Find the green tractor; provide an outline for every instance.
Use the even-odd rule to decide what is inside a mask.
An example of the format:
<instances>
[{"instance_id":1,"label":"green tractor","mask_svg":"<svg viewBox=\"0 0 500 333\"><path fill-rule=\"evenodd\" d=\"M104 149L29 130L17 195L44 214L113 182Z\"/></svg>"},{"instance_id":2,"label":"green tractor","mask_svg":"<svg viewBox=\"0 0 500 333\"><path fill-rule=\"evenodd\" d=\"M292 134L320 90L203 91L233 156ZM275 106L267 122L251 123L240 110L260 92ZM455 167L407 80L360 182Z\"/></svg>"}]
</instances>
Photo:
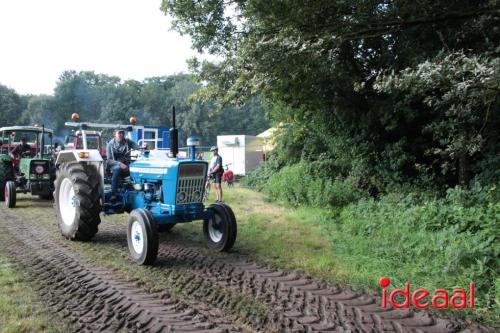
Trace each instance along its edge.
<instances>
[{"instance_id":1,"label":"green tractor","mask_svg":"<svg viewBox=\"0 0 500 333\"><path fill-rule=\"evenodd\" d=\"M55 177L54 150L52 143L53 131L43 127L27 126L0 127L1 142L0 151L0 201L5 201L7 208L14 208L16 205L16 193L30 193L33 195L37 195L42 199L51 199L53 194Z\"/></svg>"}]
</instances>

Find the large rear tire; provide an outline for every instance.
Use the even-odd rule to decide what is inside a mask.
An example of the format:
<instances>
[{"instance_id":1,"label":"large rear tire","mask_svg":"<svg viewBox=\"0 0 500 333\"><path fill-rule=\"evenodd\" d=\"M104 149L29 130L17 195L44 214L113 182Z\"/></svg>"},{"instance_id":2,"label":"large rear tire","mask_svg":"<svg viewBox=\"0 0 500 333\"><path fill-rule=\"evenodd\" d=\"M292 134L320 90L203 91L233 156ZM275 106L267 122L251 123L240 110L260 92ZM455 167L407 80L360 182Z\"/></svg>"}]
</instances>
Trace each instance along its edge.
<instances>
[{"instance_id":1,"label":"large rear tire","mask_svg":"<svg viewBox=\"0 0 500 333\"><path fill-rule=\"evenodd\" d=\"M11 162L6 162L2 161L1 163L0 161L0 189L4 189L6 185L7 181L14 180L14 172L13 167ZM0 201L4 201L5 199L5 195L4 191L0 191Z\"/></svg>"},{"instance_id":2,"label":"large rear tire","mask_svg":"<svg viewBox=\"0 0 500 333\"><path fill-rule=\"evenodd\" d=\"M69 239L85 241L90 240L97 233L100 220L101 205L100 200L100 183L99 174L95 166L74 162L61 164L57 173L55 184L54 201L57 219L62 235Z\"/></svg>"},{"instance_id":3,"label":"large rear tire","mask_svg":"<svg viewBox=\"0 0 500 333\"><path fill-rule=\"evenodd\" d=\"M16 187L15 182L11 181L7 181L5 187L4 195L5 203L7 208L15 208L16 204Z\"/></svg>"},{"instance_id":4,"label":"large rear tire","mask_svg":"<svg viewBox=\"0 0 500 333\"><path fill-rule=\"evenodd\" d=\"M219 252L228 251L233 247L236 237L237 230L236 221L233 213L231 217L232 210L230 211L226 208L230 207L220 203L216 203L209 206L208 209L213 211L213 217L203 222L203 233L209 247L214 250Z\"/></svg>"},{"instance_id":5,"label":"large rear tire","mask_svg":"<svg viewBox=\"0 0 500 333\"><path fill-rule=\"evenodd\" d=\"M156 223L155 223L154 218L149 211L141 208L135 209L130 213L128 221L127 236L128 248L133 259L142 265L152 265L157 258L159 243Z\"/></svg>"}]
</instances>

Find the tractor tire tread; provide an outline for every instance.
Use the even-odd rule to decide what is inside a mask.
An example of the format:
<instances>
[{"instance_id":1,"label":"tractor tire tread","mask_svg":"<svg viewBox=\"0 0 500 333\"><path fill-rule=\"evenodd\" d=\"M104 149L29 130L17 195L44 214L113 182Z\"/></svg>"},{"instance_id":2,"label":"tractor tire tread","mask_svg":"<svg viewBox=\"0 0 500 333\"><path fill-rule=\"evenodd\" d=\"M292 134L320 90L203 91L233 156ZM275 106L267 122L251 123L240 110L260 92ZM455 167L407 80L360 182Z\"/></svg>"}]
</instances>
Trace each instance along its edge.
<instances>
[{"instance_id":1,"label":"tractor tire tread","mask_svg":"<svg viewBox=\"0 0 500 333\"><path fill-rule=\"evenodd\" d=\"M101 208L100 199L99 176L97 171L94 166L74 163L65 163L61 165L57 173L56 184L58 188L61 177L70 179L73 184L76 198L78 203L76 217L78 224L70 233L63 233L64 236L73 240L88 241L98 232L98 226L100 223L100 216ZM55 199L56 211L58 208L58 198ZM62 221L58 222L61 226Z\"/></svg>"},{"instance_id":2,"label":"tractor tire tread","mask_svg":"<svg viewBox=\"0 0 500 333\"><path fill-rule=\"evenodd\" d=\"M229 250L233 247L237 237L237 227L236 218L234 213L230 206L224 203L220 203L221 206L226 210L226 214L228 214L228 215L233 222L234 227L234 231L230 233L230 238L228 239L228 243L226 246Z\"/></svg>"},{"instance_id":3,"label":"tractor tire tread","mask_svg":"<svg viewBox=\"0 0 500 333\"><path fill-rule=\"evenodd\" d=\"M1 163L0 161L0 190L1 188L0 195L0 201L4 201L5 200L4 191L7 181L14 180L14 172L12 164L9 162L2 161Z\"/></svg>"},{"instance_id":4,"label":"tractor tire tread","mask_svg":"<svg viewBox=\"0 0 500 333\"><path fill-rule=\"evenodd\" d=\"M230 250L234 244L236 237L236 220L231 217L229 212L227 208L223 204L219 203L214 203L209 206L210 210L211 209L225 218L227 225L226 236L225 241L223 235L223 242L220 244L213 243L209 235L208 226L210 220L204 220L203 227L203 233L205 238L209 245L209 247L218 252L226 252Z\"/></svg>"}]
</instances>

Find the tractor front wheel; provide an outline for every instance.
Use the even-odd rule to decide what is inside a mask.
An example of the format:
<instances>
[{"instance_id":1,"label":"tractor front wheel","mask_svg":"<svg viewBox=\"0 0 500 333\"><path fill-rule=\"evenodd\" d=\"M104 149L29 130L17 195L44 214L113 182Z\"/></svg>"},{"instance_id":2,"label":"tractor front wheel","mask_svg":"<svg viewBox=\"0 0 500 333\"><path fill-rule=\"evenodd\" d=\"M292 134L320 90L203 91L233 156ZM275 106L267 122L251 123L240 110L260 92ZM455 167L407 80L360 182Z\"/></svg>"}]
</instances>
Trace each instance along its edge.
<instances>
[{"instance_id":1,"label":"tractor front wheel","mask_svg":"<svg viewBox=\"0 0 500 333\"><path fill-rule=\"evenodd\" d=\"M4 189L6 187L6 183L9 181L14 179L14 173L13 166L11 162L0 161L0 189ZM0 201L4 201L5 199L5 193L2 191L0 191Z\"/></svg>"},{"instance_id":2,"label":"tractor front wheel","mask_svg":"<svg viewBox=\"0 0 500 333\"><path fill-rule=\"evenodd\" d=\"M217 252L228 251L232 248L235 242L237 233L237 226L234 214L230 207L221 203L216 203L209 206L208 209L213 211L213 217L203 222L203 233L209 247Z\"/></svg>"},{"instance_id":3,"label":"tractor front wheel","mask_svg":"<svg viewBox=\"0 0 500 333\"><path fill-rule=\"evenodd\" d=\"M57 173L55 184L54 200L57 219L62 235L69 239L85 241L90 240L97 233L100 220L101 205L100 202L100 183L99 174L95 166L72 162L61 164Z\"/></svg>"},{"instance_id":4,"label":"tractor front wheel","mask_svg":"<svg viewBox=\"0 0 500 333\"><path fill-rule=\"evenodd\" d=\"M149 211L141 208L135 209L130 213L128 221L127 236L128 247L131 255L135 261L142 265L152 265L157 258L159 242L156 224L153 217Z\"/></svg>"},{"instance_id":5,"label":"tractor front wheel","mask_svg":"<svg viewBox=\"0 0 500 333\"><path fill-rule=\"evenodd\" d=\"M5 187L4 196L6 207L11 208L15 208L16 204L16 187L15 182L11 181L7 181Z\"/></svg>"}]
</instances>

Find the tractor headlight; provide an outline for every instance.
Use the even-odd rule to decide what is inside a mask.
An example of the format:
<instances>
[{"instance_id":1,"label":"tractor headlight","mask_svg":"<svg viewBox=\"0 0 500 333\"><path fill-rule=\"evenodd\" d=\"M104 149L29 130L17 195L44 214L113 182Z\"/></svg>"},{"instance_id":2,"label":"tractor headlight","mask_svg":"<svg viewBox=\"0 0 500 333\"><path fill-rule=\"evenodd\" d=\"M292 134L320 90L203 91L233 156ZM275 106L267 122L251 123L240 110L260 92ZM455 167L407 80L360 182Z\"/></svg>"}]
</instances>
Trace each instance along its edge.
<instances>
[{"instance_id":1,"label":"tractor headlight","mask_svg":"<svg viewBox=\"0 0 500 333\"><path fill-rule=\"evenodd\" d=\"M38 174L43 174L45 170L43 166L41 165L36 165L35 168L35 172Z\"/></svg>"},{"instance_id":2,"label":"tractor headlight","mask_svg":"<svg viewBox=\"0 0 500 333\"><path fill-rule=\"evenodd\" d=\"M43 174L43 179L50 179L50 175L49 174L45 174L44 176Z\"/></svg>"},{"instance_id":3,"label":"tractor headlight","mask_svg":"<svg viewBox=\"0 0 500 333\"><path fill-rule=\"evenodd\" d=\"M179 192L177 196L178 202L184 202L186 199L186 193L184 192Z\"/></svg>"},{"instance_id":4,"label":"tractor headlight","mask_svg":"<svg viewBox=\"0 0 500 333\"><path fill-rule=\"evenodd\" d=\"M195 201L199 201L201 198L201 192L199 191L195 191L193 194L193 200Z\"/></svg>"}]
</instances>

